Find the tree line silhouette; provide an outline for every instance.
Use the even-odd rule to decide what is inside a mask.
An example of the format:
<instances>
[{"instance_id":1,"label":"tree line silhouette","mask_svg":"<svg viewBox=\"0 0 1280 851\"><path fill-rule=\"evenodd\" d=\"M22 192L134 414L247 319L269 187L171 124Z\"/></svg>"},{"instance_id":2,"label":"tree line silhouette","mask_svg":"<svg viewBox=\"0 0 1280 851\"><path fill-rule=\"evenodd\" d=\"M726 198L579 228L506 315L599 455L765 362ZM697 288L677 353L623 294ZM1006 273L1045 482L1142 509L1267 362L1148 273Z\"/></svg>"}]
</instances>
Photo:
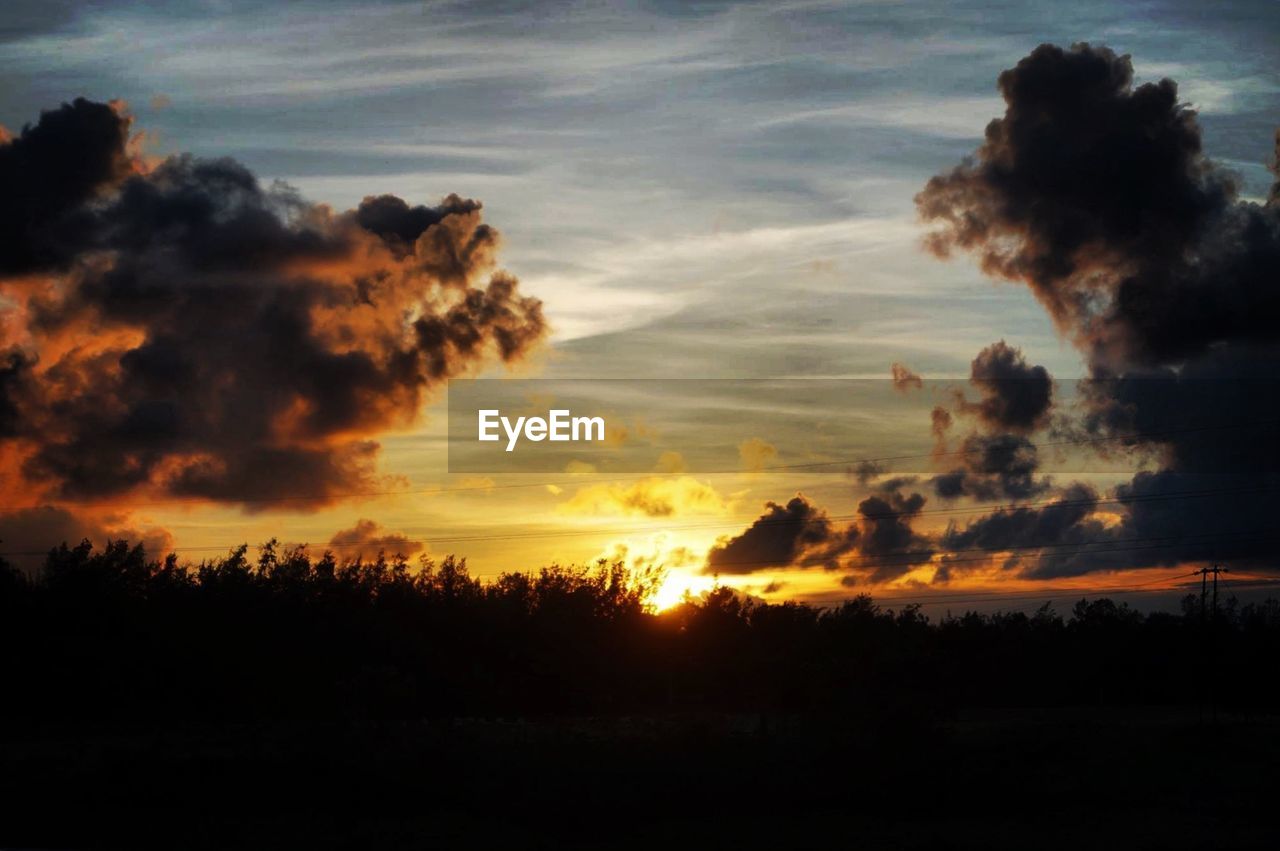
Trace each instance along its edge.
<instances>
[{"instance_id":1,"label":"tree line silhouette","mask_svg":"<svg viewBox=\"0 0 1280 851\"><path fill-rule=\"evenodd\" d=\"M648 603L662 576L612 563L506 573L487 583L471 575L460 558L411 562L400 556L345 560L268 542L253 560L244 545L223 558L185 565L174 555L159 561L119 540L97 551L88 542L54 549L33 579L5 564L0 567L0 622L8 657L6 714L58 718L134 718L138 717L370 719L461 716L617 715L678 712L834 713L892 724L941 719L962 707L1103 704L1191 704L1211 695L1228 707L1267 709L1280 705L1280 689L1269 672L1280 648L1280 604L1273 600L1244 606L1231 599L1207 620L1194 597L1187 597L1181 613L1141 612L1108 599L1080 600L1064 618L1047 604L1032 613L967 613L930 622L915 605L891 611L864 594L832 608L759 602L722 587L658 613Z\"/></svg>"}]
</instances>

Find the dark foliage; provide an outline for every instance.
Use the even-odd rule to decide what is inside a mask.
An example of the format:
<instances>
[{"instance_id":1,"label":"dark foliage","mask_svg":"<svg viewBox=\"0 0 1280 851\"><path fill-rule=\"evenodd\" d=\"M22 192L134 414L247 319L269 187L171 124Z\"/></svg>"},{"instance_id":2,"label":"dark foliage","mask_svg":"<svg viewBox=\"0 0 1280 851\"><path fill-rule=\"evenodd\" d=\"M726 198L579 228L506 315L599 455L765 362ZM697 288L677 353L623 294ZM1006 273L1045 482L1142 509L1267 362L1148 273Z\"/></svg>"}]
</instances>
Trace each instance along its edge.
<instances>
[{"instance_id":1,"label":"dark foliage","mask_svg":"<svg viewBox=\"0 0 1280 851\"><path fill-rule=\"evenodd\" d=\"M136 848L713 847L762 848L862 845L900 848L1271 847L1267 813L1279 745L1274 710L1280 605L1226 606L1211 624L1190 600L1184 614L1142 614L1107 600L1078 603L1065 620L1051 611L950 617L932 624L913 608L890 612L863 595L833 610L756 603L724 588L660 614L645 606L654 575L635 576L615 564L508 574L483 584L453 558L411 566L402 558L346 563L267 545L252 562L243 549L199 566L152 560L119 542L95 553L88 544L52 551L38 580L0 569L0 622L5 647L6 723L0 726L0 842L21 847ZM1208 727L1196 705L1212 684L1233 723Z\"/></svg>"},{"instance_id":2,"label":"dark foliage","mask_svg":"<svg viewBox=\"0 0 1280 851\"><path fill-rule=\"evenodd\" d=\"M97 553L88 544L51 551L42 574L33 582L7 567L0 575L0 619L7 659L5 714L32 718L379 719L437 717L513 717L698 712L834 715L887 726L944 719L963 707L1170 704L1194 705L1203 698L1202 662L1208 642L1215 646L1216 691L1227 706L1274 709L1280 694L1273 677L1262 677L1280 651L1280 604L1229 605L1209 624L1190 601L1184 614L1143 614L1106 599L1078 602L1066 620L1046 606L1033 614L966 614L931 624L914 606L891 612L864 595L831 609L752 602L725 588L657 614L645 604L655 576L634 575L618 564L507 574L484 584L452 557L411 566L401 557L343 563L268 544L254 562L243 547L225 558L194 565L148 560L142 550L118 542Z\"/></svg>"}]
</instances>

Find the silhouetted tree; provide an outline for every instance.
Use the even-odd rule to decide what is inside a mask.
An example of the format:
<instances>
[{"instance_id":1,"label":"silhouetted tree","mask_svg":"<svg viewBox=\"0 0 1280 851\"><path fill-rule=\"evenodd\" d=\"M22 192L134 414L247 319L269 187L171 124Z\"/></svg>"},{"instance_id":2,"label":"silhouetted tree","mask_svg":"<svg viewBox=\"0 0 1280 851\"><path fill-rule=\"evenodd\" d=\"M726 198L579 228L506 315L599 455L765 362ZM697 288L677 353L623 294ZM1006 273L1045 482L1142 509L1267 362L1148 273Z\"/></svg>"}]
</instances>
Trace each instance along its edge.
<instances>
[{"instance_id":1,"label":"silhouetted tree","mask_svg":"<svg viewBox=\"0 0 1280 851\"><path fill-rule=\"evenodd\" d=\"M1187 660L1203 645L1204 628L1197 605L1185 604L1181 615L1140 612L1107 599L1080 600L1065 620L1047 604L1032 613L966 613L931 623L917 607L889 610L864 594L827 610L795 603L769 604L721 586L660 613L650 605L661 571L631 571L620 563L549 567L481 582L458 557L408 559L397 555L342 560L270 540L250 559L247 546L193 565L171 555L159 562L119 540L97 551L87 542L53 549L34 579L0 562L0 629L9 662L6 685L24 698L2 704L9 716L141 718L156 715L236 718L486 716L702 711L741 713L826 713L873 724L926 723L964 706L1095 703L1193 703L1201 697ZM1275 679L1259 675L1280 653L1280 603L1240 604L1225 599L1214 628L1222 700L1241 706L1276 707Z\"/></svg>"}]
</instances>

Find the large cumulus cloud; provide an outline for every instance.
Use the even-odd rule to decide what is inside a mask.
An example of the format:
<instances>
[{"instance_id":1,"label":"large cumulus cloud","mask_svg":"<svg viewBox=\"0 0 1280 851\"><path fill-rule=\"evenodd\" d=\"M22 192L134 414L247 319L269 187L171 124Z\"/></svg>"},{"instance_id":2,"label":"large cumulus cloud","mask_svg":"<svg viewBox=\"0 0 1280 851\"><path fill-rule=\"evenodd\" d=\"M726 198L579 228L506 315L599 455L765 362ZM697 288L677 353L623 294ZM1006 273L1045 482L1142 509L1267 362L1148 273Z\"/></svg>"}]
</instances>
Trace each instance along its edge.
<instances>
[{"instance_id":1,"label":"large cumulus cloud","mask_svg":"<svg viewBox=\"0 0 1280 851\"><path fill-rule=\"evenodd\" d=\"M916 199L922 217L936 225L928 245L942 256L957 250L974 253L987 273L1027 284L1083 356L1090 376L1083 386L1080 424L1086 433L1157 464L1114 492L1120 504L1114 522L1102 523L1093 510L1044 509L994 515L952 533L950 540L1029 540L1021 533L995 537L996 530L1039 529L1047 544L1173 540L1182 542L1112 557L1041 559L1040 575L1059 575L1124 565L1165 564L1228 557L1264 562L1274 548L1273 519L1277 481L1275 427L1280 417L1275 377L1280 366L1280 213L1274 188L1263 204L1240 199L1234 179L1204 155L1196 115L1180 101L1173 80L1134 86L1130 59L1084 43L1067 49L1044 44L998 78L1007 111L988 125L985 141L972 158L931 180ZM1205 532L1221 532L1223 539L1206 544Z\"/></svg>"},{"instance_id":2,"label":"large cumulus cloud","mask_svg":"<svg viewBox=\"0 0 1280 851\"><path fill-rule=\"evenodd\" d=\"M7 190L0 203L0 285L4 342L0 356L0 434L21 459L4 488L58 499L101 498L139 491L260 506L286 501L291 508L315 505L376 485L377 434L411 424L443 380L493 361L515 362L531 350L546 332L540 302L521 293L515 279L495 268L498 234L482 221L480 203L451 195L436 206L413 206L394 196L369 197L355 210L341 213L307 202L286 186L264 186L238 162L177 156L151 166L131 153L130 120L120 107L79 100L48 112L0 145L0 177Z\"/></svg>"},{"instance_id":3,"label":"large cumulus cloud","mask_svg":"<svg viewBox=\"0 0 1280 851\"><path fill-rule=\"evenodd\" d=\"M1103 47L1043 45L998 77L1007 112L987 125L985 141L972 160L932 179L916 200L924 217L939 224L928 244L940 254L959 249L974 252L989 273L1028 283L1062 329L1086 349L1094 363L1157 363L1193 355L1222 340L1276 339L1280 306L1273 283L1280 242L1274 209L1238 201L1234 181L1203 154L1196 114L1180 102L1172 79L1134 87L1131 61Z\"/></svg>"}]
</instances>

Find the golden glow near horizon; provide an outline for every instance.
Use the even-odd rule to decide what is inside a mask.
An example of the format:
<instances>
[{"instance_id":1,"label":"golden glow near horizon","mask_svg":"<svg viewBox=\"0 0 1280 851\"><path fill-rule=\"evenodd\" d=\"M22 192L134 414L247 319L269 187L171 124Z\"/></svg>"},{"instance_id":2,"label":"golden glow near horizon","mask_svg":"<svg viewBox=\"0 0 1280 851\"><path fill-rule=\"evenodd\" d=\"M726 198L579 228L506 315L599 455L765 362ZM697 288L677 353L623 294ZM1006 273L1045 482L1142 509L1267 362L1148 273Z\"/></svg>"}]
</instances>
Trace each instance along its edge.
<instances>
[{"instance_id":1,"label":"golden glow near horizon","mask_svg":"<svg viewBox=\"0 0 1280 851\"><path fill-rule=\"evenodd\" d=\"M390 494L336 505L311 514L268 512L255 514L200 504L139 509L128 519L135 524L153 523L171 530L180 555L191 560L217 556L240 541L254 545L276 536L286 544L308 543L313 553L332 548L339 557L374 556L378 549L404 550L412 557L425 554L437 559L450 554L465 557L473 574L484 578L551 565L621 561L633 570L658 569L666 574L651 603L659 611L679 604L686 594L697 597L719 584L770 603L791 599L825 604L869 592L886 603L957 599L976 606L985 595L1012 595L1005 607L1022 604L1019 595L1108 588L1161 591L1190 568L1126 570L1058 580L1024 581L1000 567L1011 553L985 552L969 556L965 571L944 584L933 584L938 555L886 582L840 582L850 573L818 566L752 565L750 573L708 572L706 557L711 547L744 531L760 515L766 501L782 501L799 492L827 509L833 525L855 522L856 495L864 492L844 469L808 471L745 469L735 474L698 475L686 472L684 463L667 452L655 472L614 477L594 472L568 472L558 475L430 475L434 463L422 456L443 448L424 450L417 436L409 436L418 449L392 446L387 460L408 455L420 471ZM945 506L943 513L920 518L917 531L930 535L990 511L989 505ZM783 448L771 452L768 463L784 465L796 457ZM334 537L339 530L356 530L363 521L371 527L366 534ZM744 457L744 465L763 466Z\"/></svg>"},{"instance_id":2,"label":"golden glow near horizon","mask_svg":"<svg viewBox=\"0 0 1280 851\"><path fill-rule=\"evenodd\" d=\"M310 514L275 510L258 513L200 504L152 506L134 511L126 520L138 526L154 524L170 530L180 556L196 561L215 556L242 541L252 546L274 537L286 544L308 543L313 553L332 548L339 557L374 556L379 549L440 558L449 554L465 557L473 574L485 578L552 565L621 561L633 570L658 569L666 574L651 602L659 611L679 604L686 594L697 597L719 584L769 603L793 599L826 604L870 592L888 606L936 599L935 611L952 598L965 607L982 606L984 596L1008 596L1005 607L1038 604L1030 595L1107 589L1157 591L1171 587L1189 568L1125 570L1057 580L1024 580L1001 568L1006 558L1017 553L985 552L967 556L966 569L944 584L934 584L937 555L887 582L872 583L861 577L849 586L840 581L851 574L818 566L752 565L749 573L709 572L706 559L712 546L742 533L760 516L766 501L783 501L799 492L826 509L834 526L856 522L856 501L876 483L856 484L844 466L814 470L762 470L806 457L744 434L741 472L697 475L676 452L654 449L655 469L650 473L615 476L573 469L557 475L439 474L444 446L431 435L440 428L435 418L424 431L388 442L387 465L403 459L413 472L385 495L343 502ZM938 505L942 512L920 518L917 531L932 535L991 510L983 504ZM1114 473L1097 479L1103 488Z\"/></svg>"}]
</instances>

